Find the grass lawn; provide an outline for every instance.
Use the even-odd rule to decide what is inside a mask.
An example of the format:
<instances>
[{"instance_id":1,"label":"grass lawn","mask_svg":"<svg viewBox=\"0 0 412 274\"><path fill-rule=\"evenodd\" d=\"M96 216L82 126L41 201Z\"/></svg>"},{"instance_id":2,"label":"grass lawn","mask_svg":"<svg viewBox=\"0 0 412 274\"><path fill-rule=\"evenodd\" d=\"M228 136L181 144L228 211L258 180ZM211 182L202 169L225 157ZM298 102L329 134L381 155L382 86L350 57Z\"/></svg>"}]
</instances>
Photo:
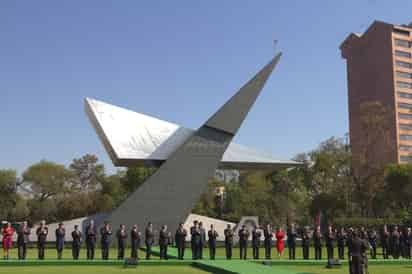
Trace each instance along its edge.
<instances>
[{"instance_id":1,"label":"grass lawn","mask_svg":"<svg viewBox=\"0 0 412 274\"><path fill-rule=\"evenodd\" d=\"M281 268L286 270L286 269L295 271L301 274L348 274L348 266L346 265L338 269L328 269L323 266L309 265L303 266L282 266ZM412 265L369 265L369 274L408 274L412 273Z\"/></svg>"},{"instance_id":2,"label":"grass lawn","mask_svg":"<svg viewBox=\"0 0 412 274\"><path fill-rule=\"evenodd\" d=\"M12 273L19 274L66 274L70 273L81 274L89 274L93 273L106 274L131 273L152 274L201 274L210 273L190 266L139 266L135 268L125 268L118 266L49 266L34 266L0 267L0 273L8 274Z\"/></svg>"}]
</instances>

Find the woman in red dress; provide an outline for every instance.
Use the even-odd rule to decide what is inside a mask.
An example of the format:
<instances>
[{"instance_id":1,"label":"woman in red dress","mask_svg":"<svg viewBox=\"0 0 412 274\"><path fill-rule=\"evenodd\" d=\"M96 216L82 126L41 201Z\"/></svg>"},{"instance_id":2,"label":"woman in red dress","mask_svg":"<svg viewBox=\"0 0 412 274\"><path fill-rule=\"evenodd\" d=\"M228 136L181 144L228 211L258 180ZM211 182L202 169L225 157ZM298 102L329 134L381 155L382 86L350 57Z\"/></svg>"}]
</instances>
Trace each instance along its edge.
<instances>
[{"instance_id":1,"label":"woman in red dress","mask_svg":"<svg viewBox=\"0 0 412 274\"><path fill-rule=\"evenodd\" d=\"M276 243L277 249L277 250L279 258L282 257L284 249L284 245L285 233L282 229L283 228L279 227L275 234L275 236L277 240L277 245Z\"/></svg>"},{"instance_id":2,"label":"woman in red dress","mask_svg":"<svg viewBox=\"0 0 412 274\"><path fill-rule=\"evenodd\" d=\"M14 229L12 227L10 222L8 222L6 226L1 230L3 237L3 241L2 241L4 252L4 259L9 259L9 251L12 247L12 238L14 233Z\"/></svg>"}]
</instances>

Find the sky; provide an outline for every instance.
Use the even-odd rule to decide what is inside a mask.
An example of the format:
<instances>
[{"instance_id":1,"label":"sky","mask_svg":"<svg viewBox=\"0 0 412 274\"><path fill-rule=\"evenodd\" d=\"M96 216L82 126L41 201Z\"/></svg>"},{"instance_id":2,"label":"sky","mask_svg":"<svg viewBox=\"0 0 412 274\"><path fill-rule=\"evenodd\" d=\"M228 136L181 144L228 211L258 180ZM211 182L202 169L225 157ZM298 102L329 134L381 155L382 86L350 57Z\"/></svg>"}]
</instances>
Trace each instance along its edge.
<instances>
[{"instance_id":1,"label":"sky","mask_svg":"<svg viewBox=\"0 0 412 274\"><path fill-rule=\"evenodd\" d=\"M279 51L283 52L282 58L237 135L234 141L272 154L275 159L288 160L298 153L311 151L322 141L332 136L340 137L348 132L346 65L340 54L339 45L352 32L364 32L375 19L401 25L412 21L412 1L352 0L222 1L155 1L107 1L101 0L40 1L0 0L0 169L9 168L22 172L29 166L41 160L48 160L67 165L74 159L88 153L96 154L110 173L116 171L84 112L84 97L90 97L192 128L197 128Z\"/></svg>"}]
</instances>

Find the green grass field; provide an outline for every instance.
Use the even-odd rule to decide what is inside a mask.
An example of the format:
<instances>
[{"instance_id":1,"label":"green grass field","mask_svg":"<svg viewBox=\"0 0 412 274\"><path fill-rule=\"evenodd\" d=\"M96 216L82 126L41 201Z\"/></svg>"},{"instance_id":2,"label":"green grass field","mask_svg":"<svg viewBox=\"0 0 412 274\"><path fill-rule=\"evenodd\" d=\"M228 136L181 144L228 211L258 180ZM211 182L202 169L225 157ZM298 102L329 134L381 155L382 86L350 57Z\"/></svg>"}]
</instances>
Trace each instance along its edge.
<instances>
[{"instance_id":1,"label":"green grass field","mask_svg":"<svg viewBox=\"0 0 412 274\"><path fill-rule=\"evenodd\" d=\"M348 274L348 266L343 266L338 269L328 269L322 266L310 265L306 265L304 266L282 266L282 269L295 271L302 274ZM369 268L369 274L408 274L412 273L412 265L370 265Z\"/></svg>"}]
</instances>

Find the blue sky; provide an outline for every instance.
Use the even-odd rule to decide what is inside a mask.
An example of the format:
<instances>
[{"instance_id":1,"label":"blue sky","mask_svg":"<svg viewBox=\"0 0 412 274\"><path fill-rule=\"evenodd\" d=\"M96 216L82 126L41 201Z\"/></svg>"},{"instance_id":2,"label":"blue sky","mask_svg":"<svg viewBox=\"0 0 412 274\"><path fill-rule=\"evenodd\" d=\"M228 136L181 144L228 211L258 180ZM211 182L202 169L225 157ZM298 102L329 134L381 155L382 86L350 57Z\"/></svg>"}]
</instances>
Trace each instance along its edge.
<instances>
[{"instance_id":1,"label":"blue sky","mask_svg":"<svg viewBox=\"0 0 412 274\"><path fill-rule=\"evenodd\" d=\"M348 131L346 68L338 47L350 32L363 32L375 19L399 24L412 22L412 1L349 0L341 1L324 0L312 1L300 0L274 1L43 1L0 1L0 168L13 168L21 172L30 165L42 159L68 164L73 159L87 153L95 153L111 172L115 170L83 112L83 98L91 97L190 127L196 128L203 122L274 55L273 40L278 40L277 49L283 51L283 57L235 139L236 142L270 152L277 159L289 159L298 153L313 149L323 140L331 136L341 136Z\"/></svg>"}]
</instances>

